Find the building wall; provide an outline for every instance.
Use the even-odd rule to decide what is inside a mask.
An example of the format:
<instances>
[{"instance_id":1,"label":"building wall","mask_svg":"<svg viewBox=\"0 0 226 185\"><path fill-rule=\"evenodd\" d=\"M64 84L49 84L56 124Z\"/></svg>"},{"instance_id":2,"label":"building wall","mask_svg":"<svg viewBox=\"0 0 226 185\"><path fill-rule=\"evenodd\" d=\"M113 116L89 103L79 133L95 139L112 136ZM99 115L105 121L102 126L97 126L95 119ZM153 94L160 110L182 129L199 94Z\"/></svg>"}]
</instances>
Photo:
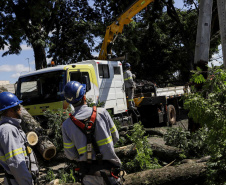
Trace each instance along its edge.
<instances>
[{"instance_id":1,"label":"building wall","mask_svg":"<svg viewBox=\"0 0 226 185\"><path fill-rule=\"evenodd\" d=\"M0 79L0 86L10 84L10 82L8 81L1 81Z\"/></svg>"},{"instance_id":2,"label":"building wall","mask_svg":"<svg viewBox=\"0 0 226 185\"><path fill-rule=\"evenodd\" d=\"M15 93L15 89L14 84L10 84L10 82L8 81L0 81L0 94L5 88L8 92Z\"/></svg>"}]
</instances>

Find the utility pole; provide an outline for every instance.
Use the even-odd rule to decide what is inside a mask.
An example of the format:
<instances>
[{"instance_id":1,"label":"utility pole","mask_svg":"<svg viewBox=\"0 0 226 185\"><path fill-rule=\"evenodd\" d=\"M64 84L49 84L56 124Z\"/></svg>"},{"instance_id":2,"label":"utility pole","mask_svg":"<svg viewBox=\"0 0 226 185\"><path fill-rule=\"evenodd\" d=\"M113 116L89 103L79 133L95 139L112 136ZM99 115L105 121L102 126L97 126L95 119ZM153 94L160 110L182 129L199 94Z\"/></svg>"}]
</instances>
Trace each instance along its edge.
<instances>
[{"instance_id":1,"label":"utility pole","mask_svg":"<svg viewBox=\"0 0 226 185\"><path fill-rule=\"evenodd\" d=\"M221 41L223 57L224 66L226 69L226 4L225 0L217 0L218 11L219 23L220 27Z\"/></svg>"},{"instance_id":2,"label":"utility pole","mask_svg":"<svg viewBox=\"0 0 226 185\"><path fill-rule=\"evenodd\" d=\"M204 63L208 64L209 57L210 39L211 29L212 11L213 0L202 0L200 1L199 12L198 24L196 40L195 53L194 63L198 66L200 67L206 64L202 64ZM221 0L222 2L225 0Z\"/></svg>"},{"instance_id":3,"label":"utility pole","mask_svg":"<svg viewBox=\"0 0 226 185\"><path fill-rule=\"evenodd\" d=\"M202 0L200 1L199 10L199 14L197 31L196 42L195 51L195 55L194 60L195 68L198 67L202 70L201 74L202 74L204 78L207 78L208 64L209 58L210 38L211 30L212 10L213 0ZM200 123L196 123L192 118L189 118L188 123L188 128L192 133L200 128ZM201 90L203 84L195 84L195 87L197 91Z\"/></svg>"},{"instance_id":4,"label":"utility pole","mask_svg":"<svg viewBox=\"0 0 226 185\"><path fill-rule=\"evenodd\" d=\"M30 73L30 67L29 58L25 58L28 59L29 71Z\"/></svg>"}]
</instances>

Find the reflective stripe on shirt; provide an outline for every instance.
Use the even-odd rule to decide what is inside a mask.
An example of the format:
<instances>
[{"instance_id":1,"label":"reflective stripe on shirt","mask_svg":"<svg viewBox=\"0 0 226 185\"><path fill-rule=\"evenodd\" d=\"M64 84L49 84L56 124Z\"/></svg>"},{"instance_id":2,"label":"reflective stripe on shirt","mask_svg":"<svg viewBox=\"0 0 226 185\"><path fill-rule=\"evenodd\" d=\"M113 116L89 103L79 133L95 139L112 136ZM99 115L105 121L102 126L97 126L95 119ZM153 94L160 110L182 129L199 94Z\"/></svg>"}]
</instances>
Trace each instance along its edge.
<instances>
[{"instance_id":1,"label":"reflective stripe on shirt","mask_svg":"<svg viewBox=\"0 0 226 185\"><path fill-rule=\"evenodd\" d=\"M20 154L23 153L25 157L26 156L27 156L26 150L25 152L22 148L17 148L19 149L16 149L10 152L3 156L0 156L0 160L5 161L10 158Z\"/></svg>"},{"instance_id":2,"label":"reflective stripe on shirt","mask_svg":"<svg viewBox=\"0 0 226 185\"><path fill-rule=\"evenodd\" d=\"M111 143L112 141L112 136L109 136L108 138L101 140L97 141L97 145L100 146Z\"/></svg>"},{"instance_id":3,"label":"reflective stripe on shirt","mask_svg":"<svg viewBox=\"0 0 226 185\"><path fill-rule=\"evenodd\" d=\"M72 143L64 143L64 148L73 148L74 146L74 144Z\"/></svg>"},{"instance_id":4,"label":"reflective stripe on shirt","mask_svg":"<svg viewBox=\"0 0 226 185\"><path fill-rule=\"evenodd\" d=\"M130 77L129 77L123 80L126 81L134 78Z\"/></svg>"},{"instance_id":5,"label":"reflective stripe on shirt","mask_svg":"<svg viewBox=\"0 0 226 185\"><path fill-rule=\"evenodd\" d=\"M114 133L116 130L116 126L115 125L110 129L111 133Z\"/></svg>"},{"instance_id":6,"label":"reflective stripe on shirt","mask_svg":"<svg viewBox=\"0 0 226 185\"><path fill-rule=\"evenodd\" d=\"M97 145L100 146L102 146L108 144L112 142L112 136L108 136L110 137L97 141ZM87 146L85 146L83 147L78 149L78 151L79 155L83 154L87 152Z\"/></svg>"},{"instance_id":7,"label":"reflective stripe on shirt","mask_svg":"<svg viewBox=\"0 0 226 185\"><path fill-rule=\"evenodd\" d=\"M84 153L87 152L87 146L83 147L78 149L79 156L80 155Z\"/></svg>"}]
</instances>

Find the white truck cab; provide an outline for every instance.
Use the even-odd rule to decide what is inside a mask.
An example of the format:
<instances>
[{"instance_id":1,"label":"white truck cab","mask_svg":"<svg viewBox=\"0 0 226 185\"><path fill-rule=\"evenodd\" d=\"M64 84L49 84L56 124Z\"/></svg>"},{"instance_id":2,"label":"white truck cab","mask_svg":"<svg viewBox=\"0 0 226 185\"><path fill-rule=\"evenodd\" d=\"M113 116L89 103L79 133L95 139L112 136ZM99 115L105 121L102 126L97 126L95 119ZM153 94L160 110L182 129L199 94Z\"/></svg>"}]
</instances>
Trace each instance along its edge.
<instances>
[{"instance_id":1,"label":"white truck cab","mask_svg":"<svg viewBox=\"0 0 226 185\"><path fill-rule=\"evenodd\" d=\"M124 83L122 66L121 62L117 61L95 60L88 60L86 61L80 62L68 65L61 65L38 70L27 74L21 75L18 80L17 89L16 93L19 99L21 99L25 102L22 103L24 106L32 116L36 116L43 115L43 112L47 109L51 110L56 111L60 108L67 108L68 104L65 100L63 94L63 89L67 82L72 81L78 81L82 83L87 83L88 89L86 95L88 99L92 99L93 103L104 102L104 108L113 110L113 114L118 114L123 113L127 111L127 106L126 97L124 89ZM83 80L86 79L86 82Z\"/></svg>"}]
</instances>

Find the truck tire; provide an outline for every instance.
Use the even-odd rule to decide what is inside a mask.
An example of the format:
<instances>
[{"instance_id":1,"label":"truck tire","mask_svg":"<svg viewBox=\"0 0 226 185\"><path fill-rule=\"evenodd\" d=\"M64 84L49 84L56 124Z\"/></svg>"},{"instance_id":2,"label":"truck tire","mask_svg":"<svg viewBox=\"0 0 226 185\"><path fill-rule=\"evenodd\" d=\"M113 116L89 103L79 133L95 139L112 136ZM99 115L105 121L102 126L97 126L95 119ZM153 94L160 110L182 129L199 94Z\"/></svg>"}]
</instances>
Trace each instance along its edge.
<instances>
[{"instance_id":1,"label":"truck tire","mask_svg":"<svg viewBox=\"0 0 226 185\"><path fill-rule=\"evenodd\" d=\"M171 126L175 124L176 124L176 111L174 106L172 105L168 105L167 108L167 115L168 121L167 126Z\"/></svg>"}]
</instances>

